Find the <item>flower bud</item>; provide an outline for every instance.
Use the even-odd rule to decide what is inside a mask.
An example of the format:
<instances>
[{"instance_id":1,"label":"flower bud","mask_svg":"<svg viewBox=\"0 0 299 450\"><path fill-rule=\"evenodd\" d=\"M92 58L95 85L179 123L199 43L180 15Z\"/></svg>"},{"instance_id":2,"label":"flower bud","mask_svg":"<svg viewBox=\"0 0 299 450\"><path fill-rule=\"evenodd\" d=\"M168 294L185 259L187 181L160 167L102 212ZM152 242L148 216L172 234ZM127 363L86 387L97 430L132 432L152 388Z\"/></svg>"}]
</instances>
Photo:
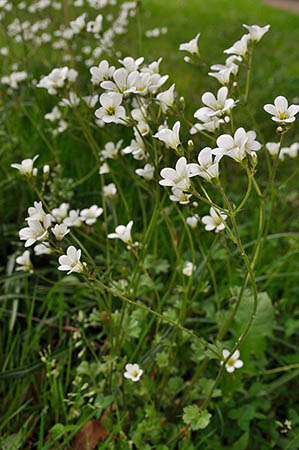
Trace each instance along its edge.
<instances>
[{"instance_id":1,"label":"flower bud","mask_svg":"<svg viewBox=\"0 0 299 450\"><path fill-rule=\"evenodd\" d=\"M43 172L44 174L48 174L50 170L50 166L48 165L44 165L43 168Z\"/></svg>"},{"instance_id":2,"label":"flower bud","mask_svg":"<svg viewBox=\"0 0 299 450\"><path fill-rule=\"evenodd\" d=\"M190 63L191 62L191 58L187 56L186 57L185 55L184 60L186 63Z\"/></svg>"},{"instance_id":3,"label":"flower bud","mask_svg":"<svg viewBox=\"0 0 299 450\"><path fill-rule=\"evenodd\" d=\"M189 151L193 150L194 146L194 144L193 140L190 139L188 142L188 149Z\"/></svg>"},{"instance_id":4,"label":"flower bud","mask_svg":"<svg viewBox=\"0 0 299 450\"><path fill-rule=\"evenodd\" d=\"M37 168L33 168L32 173L33 176L37 176L38 170Z\"/></svg>"}]
</instances>

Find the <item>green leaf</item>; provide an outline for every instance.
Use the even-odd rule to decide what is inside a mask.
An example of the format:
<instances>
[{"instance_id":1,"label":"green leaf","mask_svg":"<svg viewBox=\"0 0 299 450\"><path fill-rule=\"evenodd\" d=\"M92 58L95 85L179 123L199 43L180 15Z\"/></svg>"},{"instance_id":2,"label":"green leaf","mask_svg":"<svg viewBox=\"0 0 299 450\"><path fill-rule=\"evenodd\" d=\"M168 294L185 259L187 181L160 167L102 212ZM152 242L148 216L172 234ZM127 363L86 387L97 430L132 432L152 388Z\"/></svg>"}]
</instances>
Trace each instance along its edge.
<instances>
[{"instance_id":1,"label":"green leaf","mask_svg":"<svg viewBox=\"0 0 299 450\"><path fill-rule=\"evenodd\" d=\"M156 355L156 359L157 363L160 368L167 367L169 363L169 359L168 352L164 351L162 352L161 352Z\"/></svg>"},{"instance_id":2,"label":"green leaf","mask_svg":"<svg viewBox=\"0 0 299 450\"><path fill-rule=\"evenodd\" d=\"M265 338L271 336L274 323L274 309L271 301L267 293L263 291L263 293L258 294L258 304L255 318L249 332L243 342L242 346L242 350L248 353L254 352L257 357L262 357L264 353L266 344ZM253 297L245 295L242 301L238 311L230 328L236 340L239 337L246 327L252 312L254 303L253 301Z\"/></svg>"},{"instance_id":3,"label":"green leaf","mask_svg":"<svg viewBox=\"0 0 299 450\"><path fill-rule=\"evenodd\" d=\"M65 431L65 428L63 424L59 423L58 423L54 425L49 431L51 435L52 440L55 441L61 438L63 435Z\"/></svg>"},{"instance_id":4,"label":"green leaf","mask_svg":"<svg viewBox=\"0 0 299 450\"><path fill-rule=\"evenodd\" d=\"M246 450L248 445L249 439L249 430L248 430L235 442L232 448L232 450Z\"/></svg>"},{"instance_id":5,"label":"green leaf","mask_svg":"<svg viewBox=\"0 0 299 450\"><path fill-rule=\"evenodd\" d=\"M211 415L207 410L200 411L198 406L196 405L189 405L182 410L184 411L183 418L184 422L188 425L190 425L191 429L194 430L203 429L207 427L210 421Z\"/></svg>"}]
</instances>

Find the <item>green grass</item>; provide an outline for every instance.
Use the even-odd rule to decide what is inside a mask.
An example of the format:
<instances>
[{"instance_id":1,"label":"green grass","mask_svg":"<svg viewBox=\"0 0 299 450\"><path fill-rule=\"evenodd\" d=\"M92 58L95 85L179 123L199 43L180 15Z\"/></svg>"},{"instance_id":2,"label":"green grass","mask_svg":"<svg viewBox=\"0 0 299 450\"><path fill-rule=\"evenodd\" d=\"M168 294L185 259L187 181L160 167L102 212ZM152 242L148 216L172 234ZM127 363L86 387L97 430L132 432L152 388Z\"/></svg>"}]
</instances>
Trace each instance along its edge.
<instances>
[{"instance_id":1,"label":"green grass","mask_svg":"<svg viewBox=\"0 0 299 450\"><path fill-rule=\"evenodd\" d=\"M9 448L56 448L45 443L54 424L63 424L55 430L59 448L73 448L73 439L84 423L96 414L79 402L87 401L78 387L76 399L81 415L77 417L75 406L72 417L64 400L69 392L76 392L73 382L81 362L86 360L85 374L90 390L95 390L105 406L95 411L98 416L113 402L114 408L104 425L116 439L102 444L98 448L130 449L126 435L133 436L140 449L166 449L161 445L172 440L184 425L182 407L176 405L198 366L202 351L193 341L168 324L155 322L150 315L131 308L123 321L132 335L123 339L123 347L114 346L114 372L110 370L109 323L103 311L103 293L98 295L75 277L65 278L58 276L56 260L39 259L38 273L49 278L49 282L19 272L7 275L7 258L17 250L22 250L17 231L23 227L27 209L36 199L35 193L26 188L24 180L17 176L9 164L40 153L39 167L50 161L52 172L60 163L62 168L56 178L66 178L50 201L63 202L68 194L65 183L83 178L94 166L90 149L76 121L65 134L53 140L43 117L57 101L42 90L26 87L14 97L4 96L6 103L1 103L0 196L1 223L0 334L0 433ZM270 235L263 243L256 275L263 315L241 352L246 368L244 377L238 373L232 379L227 373L222 380L220 398L212 398L213 419L208 429L186 434L186 440L175 441L165 448L217 450L228 449L266 450L272 448L295 450L298 446L296 400L289 392L295 392L298 367L296 332L298 328L298 266L298 242L296 178L279 192L270 228ZM219 88L217 81L207 76L207 70L186 64L178 47L201 31L199 43L202 58L208 65L225 62L223 51L244 33L241 23L265 25L271 23L271 29L255 50L251 95L251 106L266 141L273 140L275 126L263 109L264 103L271 103L277 95L285 95L290 101L298 95L299 71L297 44L299 39L298 16L272 8L256 0L163 1L143 0L140 14L130 25L128 34L118 40L117 45L124 56L145 56L147 63L162 56L161 73L169 73L169 86L173 81L179 94L185 97L187 117L191 120L194 111L201 106L201 95ZM239 253L230 241L233 295L228 288L226 251L217 243L211 259L212 268L196 274L193 286L186 286L177 268L180 261L192 260L192 241L198 268L204 267L204 260L198 245L207 253L214 238L200 228L191 238L177 209L166 199L155 229L149 233L148 259L144 263L152 282L141 272L134 296L150 308L156 307L157 297L161 296L164 307L175 321L186 293L195 299L188 312L185 326L211 342L227 317L244 275L244 267ZM134 238L142 241L153 215L156 194L132 183L130 176L139 164L132 160L127 167L116 161L111 163L112 170L125 195L128 213L121 198L108 205L108 230L134 217ZM105 262L105 230L99 223L86 244L107 280L129 278L137 265L121 243L111 246L112 266ZM258 223L258 198L254 193L240 214L240 233L249 255L252 255ZM71 207L82 208L101 201L99 176L95 174L84 183L70 190ZM119 374L133 354L150 375L141 387L119 386ZM232 202L239 204L247 185L243 174L237 166L226 161L223 177ZM26 60L30 72L36 79L62 63L45 48ZM218 372L217 361L212 359L207 370L191 392L189 401L201 404ZM93 130L94 137L100 147L107 141L123 138L128 144L132 132L113 126L104 130ZM226 337L225 345L232 346L238 334L240 322L246 320L251 311L245 308ZM80 309L89 317L94 307L99 314L97 325L83 327L77 315ZM294 160L289 159L279 167L279 185L293 173ZM150 40L143 35L145 30L164 26L168 27L168 34ZM265 162L261 155L257 178L263 189L267 184ZM235 126L254 127L240 106ZM291 419L293 430L284 434L274 420L283 421ZM204 138L196 136L194 155L208 143ZM41 360L39 352L49 347L51 355L46 366ZM121 311L121 299L107 294L115 310ZM294 126L288 138L289 143L299 139L298 126ZM82 79L82 89L89 83L88 69L82 64L79 69L86 72ZM81 331L82 344L75 348L74 328ZM173 164L176 158L167 153L161 167ZM58 375L47 376L54 358ZM197 211L201 216L207 213L208 205L200 204ZM289 367L277 373L266 372L274 367ZM251 305L251 293L246 291L246 305ZM18 48L17 56L22 62L25 54ZM193 210L187 206L182 215L189 216ZM188 128L183 125L182 136L187 139ZM53 30L59 21L59 15L53 18ZM245 79L240 77L240 90L244 89ZM124 393L128 395L128 404L122 404ZM217 312L217 294L222 307ZM216 280L216 289L210 275L212 271ZM87 350L83 356L78 356L81 349Z\"/></svg>"}]
</instances>

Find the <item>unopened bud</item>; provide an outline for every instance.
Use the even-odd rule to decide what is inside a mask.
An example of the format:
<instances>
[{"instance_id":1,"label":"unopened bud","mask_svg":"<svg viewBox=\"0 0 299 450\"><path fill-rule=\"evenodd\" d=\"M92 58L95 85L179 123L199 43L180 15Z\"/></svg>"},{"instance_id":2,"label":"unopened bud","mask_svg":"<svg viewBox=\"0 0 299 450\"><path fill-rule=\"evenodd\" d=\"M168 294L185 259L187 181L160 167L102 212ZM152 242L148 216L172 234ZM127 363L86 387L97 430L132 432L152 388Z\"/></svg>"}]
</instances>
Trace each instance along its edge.
<instances>
[{"instance_id":1,"label":"unopened bud","mask_svg":"<svg viewBox=\"0 0 299 450\"><path fill-rule=\"evenodd\" d=\"M257 165L258 161L257 153L253 151L254 152L251 152L252 163L254 167Z\"/></svg>"},{"instance_id":2,"label":"unopened bud","mask_svg":"<svg viewBox=\"0 0 299 450\"><path fill-rule=\"evenodd\" d=\"M237 82L235 80L233 83L234 88L235 87L237 86Z\"/></svg>"},{"instance_id":3,"label":"unopened bud","mask_svg":"<svg viewBox=\"0 0 299 450\"><path fill-rule=\"evenodd\" d=\"M32 173L33 176L37 176L38 170L37 168L33 168Z\"/></svg>"},{"instance_id":4,"label":"unopened bud","mask_svg":"<svg viewBox=\"0 0 299 450\"><path fill-rule=\"evenodd\" d=\"M190 63L191 62L191 58L187 56L186 57L185 55L184 60L186 63Z\"/></svg>"},{"instance_id":5,"label":"unopened bud","mask_svg":"<svg viewBox=\"0 0 299 450\"><path fill-rule=\"evenodd\" d=\"M190 151L193 150L194 146L194 144L193 140L190 139L188 142L188 148Z\"/></svg>"},{"instance_id":6,"label":"unopened bud","mask_svg":"<svg viewBox=\"0 0 299 450\"><path fill-rule=\"evenodd\" d=\"M230 122L230 117L229 116L225 116L224 119L225 122L228 123Z\"/></svg>"},{"instance_id":7,"label":"unopened bud","mask_svg":"<svg viewBox=\"0 0 299 450\"><path fill-rule=\"evenodd\" d=\"M50 170L50 166L48 165L44 165L43 168L43 172L44 174L48 174Z\"/></svg>"},{"instance_id":8,"label":"unopened bud","mask_svg":"<svg viewBox=\"0 0 299 450\"><path fill-rule=\"evenodd\" d=\"M284 130L283 129L280 125L278 128L277 126L277 132L280 133Z\"/></svg>"}]
</instances>

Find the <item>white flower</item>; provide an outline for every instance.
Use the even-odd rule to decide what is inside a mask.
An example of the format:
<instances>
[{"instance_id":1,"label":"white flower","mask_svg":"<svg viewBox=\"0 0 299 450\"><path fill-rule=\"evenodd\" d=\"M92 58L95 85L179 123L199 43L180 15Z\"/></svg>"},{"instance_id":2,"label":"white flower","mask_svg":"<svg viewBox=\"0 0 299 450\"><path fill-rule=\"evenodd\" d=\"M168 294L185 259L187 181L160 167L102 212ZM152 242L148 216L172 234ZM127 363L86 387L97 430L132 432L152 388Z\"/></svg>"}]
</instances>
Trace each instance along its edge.
<instances>
[{"instance_id":1,"label":"white flower","mask_svg":"<svg viewBox=\"0 0 299 450\"><path fill-rule=\"evenodd\" d=\"M296 158L299 148L299 143L295 142L297 143L293 143L290 147L286 147L282 148L280 152L279 157L282 161L283 159L284 161L285 155L287 155L292 158Z\"/></svg>"},{"instance_id":2,"label":"white flower","mask_svg":"<svg viewBox=\"0 0 299 450\"><path fill-rule=\"evenodd\" d=\"M193 272L195 271L196 267L193 263L188 261L189 262L185 262L182 272L185 275L189 277L192 276Z\"/></svg>"},{"instance_id":3,"label":"white flower","mask_svg":"<svg viewBox=\"0 0 299 450\"><path fill-rule=\"evenodd\" d=\"M205 225L205 229L208 231L213 231L214 229L217 233L225 228L224 222L228 216L219 210L215 209L212 206L210 209L210 216L206 216L202 217L202 221Z\"/></svg>"},{"instance_id":4,"label":"white flower","mask_svg":"<svg viewBox=\"0 0 299 450\"><path fill-rule=\"evenodd\" d=\"M119 123L125 123L122 121L126 119L125 107L120 106L123 98L122 94L111 92L107 93L103 93L100 97L100 102L102 107L96 110L95 114L98 119L102 119L106 123L112 123L110 122Z\"/></svg>"},{"instance_id":5,"label":"white flower","mask_svg":"<svg viewBox=\"0 0 299 450\"><path fill-rule=\"evenodd\" d=\"M124 373L124 377L131 380L135 382L139 381L140 378L143 373L143 370L139 368L139 365L135 363L136 364L126 364L125 368L126 372Z\"/></svg>"},{"instance_id":6,"label":"white flower","mask_svg":"<svg viewBox=\"0 0 299 450\"><path fill-rule=\"evenodd\" d=\"M38 256L46 254L51 254L52 252L51 248L44 244L36 244L34 248L34 253Z\"/></svg>"},{"instance_id":7,"label":"white flower","mask_svg":"<svg viewBox=\"0 0 299 450\"><path fill-rule=\"evenodd\" d=\"M180 128L180 123L178 120L174 125L172 130L171 130L167 128L163 128L160 130L154 135L153 136L166 144L172 148L176 150L177 148L180 144L179 132Z\"/></svg>"},{"instance_id":8,"label":"white flower","mask_svg":"<svg viewBox=\"0 0 299 450\"><path fill-rule=\"evenodd\" d=\"M100 66L95 67L95 66L90 68L90 72L92 76L91 81L94 85L99 85L102 81L111 79L115 70L115 67L113 66L110 67L108 61L104 60L98 65Z\"/></svg>"},{"instance_id":9,"label":"white flower","mask_svg":"<svg viewBox=\"0 0 299 450\"><path fill-rule=\"evenodd\" d=\"M212 150L213 155L225 156L224 155L228 156L232 158L238 162L242 161L246 157L246 153L250 154L253 152L257 151L261 148L261 144L255 140L256 136L256 132L252 131L247 132L241 127L236 130L234 137L227 134L222 135L218 137L217 142L218 147Z\"/></svg>"},{"instance_id":10,"label":"white flower","mask_svg":"<svg viewBox=\"0 0 299 450\"><path fill-rule=\"evenodd\" d=\"M73 21L70 21L70 26L72 30L75 34L79 34L85 27L86 26L85 21L85 19L87 15L88 14L84 13L78 17Z\"/></svg>"},{"instance_id":11,"label":"white flower","mask_svg":"<svg viewBox=\"0 0 299 450\"><path fill-rule=\"evenodd\" d=\"M115 233L111 233L106 236L110 239L114 239L117 238L121 240L128 245L132 244L131 230L133 225L133 221L130 221L126 226L122 225L117 226L115 230Z\"/></svg>"},{"instance_id":12,"label":"white flower","mask_svg":"<svg viewBox=\"0 0 299 450\"><path fill-rule=\"evenodd\" d=\"M69 98L63 98L59 103L59 105L64 107L65 106L73 108L75 106L79 105L80 101L80 99L75 92L71 91L69 93Z\"/></svg>"},{"instance_id":13,"label":"white flower","mask_svg":"<svg viewBox=\"0 0 299 450\"><path fill-rule=\"evenodd\" d=\"M232 47L228 48L229 49L224 50L224 53L230 54L234 54L243 57L247 54L248 48L248 43L250 36L249 34L245 34L247 35L243 35L241 39L235 42Z\"/></svg>"},{"instance_id":14,"label":"white flower","mask_svg":"<svg viewBox=\"0 0 299 450\"><path fill-rule=\"evenodd\" d=\"M110 171L108 164L105 162L100 166L99 170L99 174L102 175L109 173Z\"/></svg>"},{"instance_id":15,"label":"white flower","mask_svg":"<svg viewBox=\"0 0 299 450\"><path fill-rule=\"evenodd\" d=\"M21 174L27 176L32 175L34 161L40 156L38 155L37 155L32 159L26 159L21 162L21 164L11 164L11 167L15 168L19 170Z\"/></svg>"},{"instance_id":16,"label":"white flower","mask_svg":"<svg viewBox=\"0 0 299 450\"><path fill-rule=\"evenodd\" d=\"M103 150L101 151L100 156L104 159L109 159L107 158L114 159L118 154L120 149L123 142L123 141L121 138L116 144L112 142L110 142L106 143Z\"/></svg>"},{"instance_id":17,"label":"white flower","mask_svg":"<svg viewBox=\"0 0 299 450\"><path fill-rule=\"evenodd\" d=\"M210 70L219 71L227 69L231 69L231 73L235 75L237 75L237 74L239 70L239 65L235 61L240 62L242 61L242 57L236 55L232 55L228 57L225 62L225 65L221 64L215 64L210 67L212 69Z\"/></svg>"},{"instance_id":18,"label":"white flower","mask_svg":"<svg viewBox=\"0 0 299 450\"><path fill-rule=\"evenodd\" d=\"M193 175L190 174L190 164L187 164L187 161L185 157L180 157L177 162L175 169L171 168L165 168L161 170L160 174L163 179L158 183L163 186L171 186L176 187L182 190L188 190L190 186L191 182L189 178Z\"/></svg>"},{"instance_id":19,"label":"white flower","mask_svg":"<svg viewBox=\"0 0 299 450\"><path fill-rule=\"evenodd\" d=\"M189 169L192 176L198 175L204 178L205 180L210 181L214 178L218 178L219 174L219 162L222 156L216 156L213 162L212 151L210 147L206 147L200 151L198 155L198 160L199 164L190 164Z\"/></svg>"},{"instance_id":20,"label":"white flower","mask_svg":"<svg viewBox=\"0 0 299 450\"><path fill-rule=\"evenodd\" d=\"M237 104L232 98L227 98L228 92L228 88L224 86L218 90L217 94L217 98L211 92L206 92L202 97L202 102L207 106L199 109L194 113L194 117L202 121L202 116L205 115L212 117L217 116L221 117L225 112L227 112Z\"/></svg>"},{"instance_id":21,"label":"white flower","mask_svg":"<svg viewBox=\"0 0 299 450\"><path fill-rule=\"evenodd\" d=\"M103 208L99 208L97 205L93 205L89 208L83 209L80 214L81 217L84 222L88 225L93 225L96 221L99 216L103 213Z\"/></svg>"},{"instance_id":22,"label":"white flower","mask_svg":"<svg viewBox=\"0 0 299 450\"><path fill-rule=\"evenodd\" d=\"M29 217L25 219L26 221L31 220L36 220L42 222L44 219L46 215L46 213L43 209L42 203L41 201L39 202L35 201L33 207L29 207L28 210Z\"/></svg>"},{"instance_id":23,"label":"white flower","mask_svg":"<svg viewBox=\"0 0 299 450\"><path fill-rule=\"evenodd\" d=\"M79 210L70 210L68 217L66 217L63 221L63 223L69 227L80 227L82 223L82 219L79 215Z\"/></svg>"},{"instance_id":24,"label":"white flower","mask_svg":"<svg viewBox=\"0 0 299 450\"><path fill-rule=\"evenodd\" d=\"M199 216L196 214L193 216L191 216L186 219L186 223L192 228L196 228L199 220Z\"/></svg>"},{"instance_id":25,"label":"white flower","mask_svg":"<svg viewBox=\"0 0 299 450\"><path fill-rule=\"evenodd\" d=\"M83 265L80 261L81 253L81 249L77 250L74 246L69 246L67 249L66 255L63 255L59 257L59 261L60 267L59 265L58 270L63 271L68 271L67 274L69 274L73 272L83 272L84 268L84 262Z\"/></svg>"},{"instance_id":26,"label":"white flower","mask_svg":"<svg viewBox=\"0 0 299 450\"><path fill-rule=\"evenodd\" d=\"M114 183L110 183L110 184L103 186L103 193L104 197L114 197L117 193L117 189Z\"/></svg>"},{"instance_id":27,"label":"white flower","mask_svg":"<svg viewBox=\"0 0 299 450\"><path fill-rule=\"evenodd\" d=\"M194 124L192 128L190 130L190 134L193 135L202 130L214 133L215 131L219 129L220 125L225 122L224 121L223 119L220 119L216 116L211 117L207 115L202 114L197 118L203 122ZM206 108L202 108L200 109L204 109Z\"/></svg>"},{"instance_id":28,"label":"white flower","mask_svg":"<svg viewBox=\"0 0 299 450\"><path fill-rule=\"evenodd\" d=\"M30 258L30 254L29 250L26 250L22 255L16 258L16 263L20 265L20 267L18 267L17 266L16 271L23 271L32 273L33 271L33 267Z\"/></svg>"},{"instance_id":29,"label":"white flower","mask_svg":"<svg viewBox=\"0 0 299 450\"><path fill-rule=\"evenodd\" d=\"M102 27L103 18L102 14L100 14L96 17L95 21L89 21L87 24L86 31L89 32L94 33L98 33L101 31Z\"/></svg>"},{"instance_id":30,"label":"white flower","mask_svg":"<svg viewBox=\"0 0 299 450\"><path fill-rule=\"evenodd\" d=\"M60 241L61 240L63 239L65 235L69 233L70 231L67 227L67 225L63 223L64 224L56 224L54 228L51 228L52 233L54 234L56 239Z\"/></svg>"},{"instance_id":31,"label":"white flower","mask_svg":"<svg viewBox=\"0 0 299 450\"><path fill-rule=\"evenodd\" d=\"M51 217L48 213L44 218L42 223L37 220L33 220L29 219L28 224L29 226L20 230L19 233L20 240L26 240L25 247L29 247L37 241L41 241L46 239L48 235L48 229L51 224Z\"/></svg>"},{"instance_id":32,"label":"white flower","mask_svg":"<svg viewBox=\"0 0 299 450\"><path fill-rule=\"evenodd\" d=\"M291 123L295 121L295 116L299 111L299 105L294 105L288 106L288 100L283 96L277 96L274 101L274 105L268 104L264 105L264 110L270 114L272 114L272 120L281 123Z\"/></svg>"},{"instance_id":33,"label":"white flower","mask_svg":"<svg viewBox=\"0 0 299 450\"><path fill-rule=\"evenodd\" d=\"M99 97L97 94L95 95L84 96L82 97L85 102L89 108L92 108L97 104Z\"/></svg>"},{"instance_id":34,"label":"white flower","mask_svg":"<svg viewBox=\"0 0 299 450\"><path fill-rule=\"evenodd\" d=\"M67 203L62 203L59 207L52 210L51 213L55 218L57 221L58 222L62 222L64 218L66 218L68 214L69 204Z\"/></svg>"},{"instance_id":35,"label":"white flower","mask_svg":"<svg viewBox=\"0 0 299 450\"><path fill-rule=\"evenodd\" d=\"M45 114L45 119L50 121L53 122L58 120L62 117L62 113L61 112L57 106L55 106L50 113Z\"/></svg>"},{"instance_id":36,"label":"white flower","mask_svg":"<svg viewBox=\"0 0 299 450\"><path fill-rule=\"evenodd\" d=\"M136 174L146 179L147 180L152 180L154 175L154 172L155 168L150 164L146 164L142 170L142 168L138 169L135 170Z\"/></svg>"},{"instance_id":37,"label":"white flower","mask_svg":"<svg viewBox=\"0 0 299 450\"><path fill-rule=\"evenodd\" d=\"M280 147L280 143L279 142L275 143L273 142L270 142L266 143L266 148L270 154L272 156L276 156L279 151Z\"/></svg>"},{"instance_id":38,"label":"white flower","mask_svg":"<svg viewBox=\"0 0 299 450\"><path fill-rule=\"evenodd\" d=\"M119 61L124 67L127 71L129 73L133 72L138 70L139 66L143 63L144 59L143 57L140 57L135 60L131 57L125 57L123 60L119 59Z\"/></svg>"},{"instance_id":39,"label":"white flower","mask_svg":"<svg viewBox=\"0 0 299 450\"><path fill-rule=\"evenodd\" d=\"M225 367L226 371L230 373L234 372L235 369L240 368L243 366L243 361L239 359L240 355L240 354L239 350L236 350L230 358L225 365ZM229 350L223 350L223 352L222 352L224 360L229 356L230 352ZM223 365L224 361L221 361L220 364Z\"/></svg>"},{"instance_id":40,"label":"white flower","mask_svg":"<svg viewBox=\"0 0 299 450\"><path fill-rule=\"evenodd\" d=\"M171 192L172 190L172 194L169 197L171 201L178 202L181 204L187 204L189 203L189 199L191 196L192 195L185 193L183 189L176 187L172 187Z\"/></svg>"},{"instance_id":41,"label":"white flower","mask_svg":"<svg viewBox=\"0 0 299 450\"><path fill-rule=\"evenodd\" d=\"M162 92L157 95L157 99L160 103L161 107L163 113L166 113L170 106L171 107L172 107L174 103L174 92L175 84L171 84L173 85L167 90Z\"/></svg>"},{"instance_id":42,"label":"white flower","mask_svg":"<svg viewBox=\"0 0 299 450\"><path fill-rule=\"evenodd\" d=\"M136 138L131 141L130 145L123 149L123 154L132 154L134 158L135 159L140 160L145 159L146 154L145 151L145 145L143 140L141 136L134 130L135 137Z\"/></svg>"},{"instance_id":43,"label":"white flower","mask_svg":"<svg viewBox=\"0 0 299 450\"><path fill-rule=\"evenodd\" d=\"M199 53L198 44L198 39L200 35L200 33L198 33L195 38L186 43L184 43L180 44L179 49L181 51L186 51L194 55Z\"/></svg>"},{"instance_id":44,"label":"white flower","mask_svg":"<svg viewBox=\"0 0 299 450\"><path fill-rule=\"evenodd\" d=\"M208 75L213 77L217 79L222 85L225 85L229 83L230 77L233 72L233 67L229 67L229 68L221 70L218 72L209 72Z\"/></svg>"},{"instance_id":45,"label":"white flower","mask_svg":"<svg viewBox=\"0 0 299 450\"><path fill-rule=\"evenodd\" d=\"M245 24L243 24L243 28L244 27L249 31L249 35L251 40L257 42L264 36L264 34L268 32L270 28L270 25L267 25L263 27L256 25L249 26Z\"/></svg>"}]
</instances>

